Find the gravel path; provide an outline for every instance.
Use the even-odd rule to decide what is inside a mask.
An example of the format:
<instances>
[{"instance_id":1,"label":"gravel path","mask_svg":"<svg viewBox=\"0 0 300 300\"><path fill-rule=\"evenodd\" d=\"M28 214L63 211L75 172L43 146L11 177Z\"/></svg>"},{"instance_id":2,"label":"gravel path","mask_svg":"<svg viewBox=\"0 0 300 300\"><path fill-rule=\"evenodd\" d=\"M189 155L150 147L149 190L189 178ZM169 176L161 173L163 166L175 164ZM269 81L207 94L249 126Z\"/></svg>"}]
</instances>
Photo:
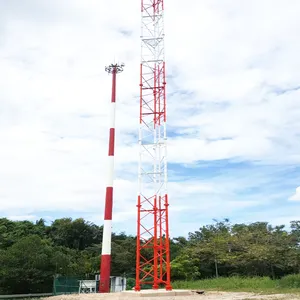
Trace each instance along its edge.
<instances>
[{"instance_id":1,"label":"gravel path","mask_svg":"<svg viewBox=\"0 0 300 300\"><path fill-rule=\"evenodd\" d=\"M125 297L121 293L103 294L82 294L64 295L51 297L44 299L55 300L103 300L126 300L133 299L153 300L157 299L162 300L220 300L300 300L300 295L259 295L251 293L242 293L220 292L209 292L202 295L180 296L148 297Z\"/></svg>"}]
</instances>

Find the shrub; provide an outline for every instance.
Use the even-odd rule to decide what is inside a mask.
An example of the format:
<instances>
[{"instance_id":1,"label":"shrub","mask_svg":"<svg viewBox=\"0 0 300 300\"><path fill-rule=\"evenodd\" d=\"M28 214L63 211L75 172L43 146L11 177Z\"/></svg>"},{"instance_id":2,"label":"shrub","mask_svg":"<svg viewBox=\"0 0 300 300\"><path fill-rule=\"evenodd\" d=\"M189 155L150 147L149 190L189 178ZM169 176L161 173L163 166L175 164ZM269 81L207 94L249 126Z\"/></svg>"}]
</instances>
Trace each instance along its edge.
<instances>
[{"instance_id":1,"label":"shrub","mask_svg":"<svg viewBox=\"0 0 300 300\"><path fill-rule=\"evenodd\" d=\"M278 281L278 286L281 288L300 288L300 274L296 274L292 275L288 275L282 278Z\"/></svg>"},{"instance_id":2,"label":"shrub","mask_svg":"<svg viewBox=\"0 0 300 300\"><path fill-rule=\"evenodd\" d=\"M255 291L267 289L271 289L276 288L276 281L271 280L269 277L251 277L253 278L245 277L241 277L235 276L233 277L222 277L213 279L209 279L194 281L175 281L173 284L173 288L186 289L205 289L212 290L235 291L244 290L247 291Z\"/></svg>"},{"instance_id":3,"label":"shrub","mask_svg":"<svg viewBox=\"0 0 300 300\"><path fill-rule=\"evenodd\" d=\"M132 290L132 289L135 285L135 279L133 278L127 278L126 285L126 290Z\"/></svg>"}]
</instances>

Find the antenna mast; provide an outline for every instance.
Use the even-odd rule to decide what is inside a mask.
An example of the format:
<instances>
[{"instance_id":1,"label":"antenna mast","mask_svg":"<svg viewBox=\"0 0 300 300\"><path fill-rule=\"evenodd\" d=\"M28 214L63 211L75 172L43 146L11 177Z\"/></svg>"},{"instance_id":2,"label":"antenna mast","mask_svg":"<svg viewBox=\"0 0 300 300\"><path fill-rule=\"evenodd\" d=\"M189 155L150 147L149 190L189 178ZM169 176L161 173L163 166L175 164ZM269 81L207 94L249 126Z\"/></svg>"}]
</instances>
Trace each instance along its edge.
<instances>
[{"instance_id":1,"label":"antenna mast","mask_svg":"<svg viewBox=\"0 0 300 300\"><path fill-rule=\"evenodd\" d=\"M107 183L105 200L104 219L102 246L101 262L100 271L100 276L99 293L108 293L110 290L110 282L111 260L111 246L112 224L113 200L113 190L114 168L114 159L115 137L115 121L116 99L116 80L117 74L123 71L124 64L112 64L105 68L105 71L112 75L112 91L111 100L110 119L109 117L110 124L109 135L108 158Z\"/></svg>"},{"instance_id":2,"label":"antenna mast","mask_svg":"<svg viewBox=\"0 0 300 300\"><path fill-rule=\"evenodd\" d=\"M166 79L164 45L164 0L141 0L141 17L142 21L141 32L141 53L140 76L140 116L139 141L140 155L138 176L139 190L137 208L137 239L136 262L136 282L135 291L141 291L141 285L150 284L153 289L157 289L162 285L168 290L172 290L170 276L170 258L168 212L167 171L166 95Z\"/></svg>"}]
</instances>

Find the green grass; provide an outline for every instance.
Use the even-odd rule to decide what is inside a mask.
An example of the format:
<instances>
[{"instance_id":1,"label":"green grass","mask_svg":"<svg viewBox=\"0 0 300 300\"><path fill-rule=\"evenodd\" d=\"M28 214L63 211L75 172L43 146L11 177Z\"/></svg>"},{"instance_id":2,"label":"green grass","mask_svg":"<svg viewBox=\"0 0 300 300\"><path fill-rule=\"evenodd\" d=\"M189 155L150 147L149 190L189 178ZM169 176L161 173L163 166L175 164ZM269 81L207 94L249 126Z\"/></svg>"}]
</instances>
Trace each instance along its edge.
<instances>
[{"instance_id":1,"label":"green grass","mask_svg":"<svg viewBox=\"0 0 300 300\"><path fill-rule=\"evenodd\" d=\"M208 291L234 291L253 292L266 294L281 293L300 293L300 275L289 275L278 280L272 280L267 277L255 277L251 278L247 277L223 277L216 279L208 279L196 281L176 281L172 283L173 289L202 289Z\"/></svg>"}]
</instances>

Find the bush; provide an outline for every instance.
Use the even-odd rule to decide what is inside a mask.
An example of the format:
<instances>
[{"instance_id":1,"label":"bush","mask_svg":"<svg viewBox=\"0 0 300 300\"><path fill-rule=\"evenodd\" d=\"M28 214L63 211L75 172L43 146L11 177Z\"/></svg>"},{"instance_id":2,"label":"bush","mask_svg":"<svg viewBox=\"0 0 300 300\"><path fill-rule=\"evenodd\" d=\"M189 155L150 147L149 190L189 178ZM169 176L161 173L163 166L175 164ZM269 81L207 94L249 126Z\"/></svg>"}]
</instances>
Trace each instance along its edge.
<instances>
[{"instance_id":1,"label":"bush","mask_svg":"<svg viewBox=\"0 0 300 300\"><path fill-rule=\"evenodd\" d=\"M126 285L126 290L132 290L132 289L135 285L135 279L133 278L127 278Z\"/></svg>"},{"instance_id":2,"label":"bush","mask_svg":"<svg viewBox=\"0 0 300 300\"><path fill-rule=\"evenodd\" d=\"M241 291L239 290L248 291L255 291L267 289L272 289L276 288L276 281L271 280L269 277L256 277L250 278L233 276L235 277L222 277L213 279L209 279L194 281L176 281L172 284L173 288L184 289L202 289L213 290L234 291Z\"/></svg>"},{"instance_id":3,"label":"bush","mask_svg":"<svg viewBox=\"0 0 300 300\"><path fill-rule=\"evenodd\" d=\"M300 288L300 274L296 274L292 275L288 275L282 278L278 281L278 286L281 288Z\"/></svg>"}]
</instances>

